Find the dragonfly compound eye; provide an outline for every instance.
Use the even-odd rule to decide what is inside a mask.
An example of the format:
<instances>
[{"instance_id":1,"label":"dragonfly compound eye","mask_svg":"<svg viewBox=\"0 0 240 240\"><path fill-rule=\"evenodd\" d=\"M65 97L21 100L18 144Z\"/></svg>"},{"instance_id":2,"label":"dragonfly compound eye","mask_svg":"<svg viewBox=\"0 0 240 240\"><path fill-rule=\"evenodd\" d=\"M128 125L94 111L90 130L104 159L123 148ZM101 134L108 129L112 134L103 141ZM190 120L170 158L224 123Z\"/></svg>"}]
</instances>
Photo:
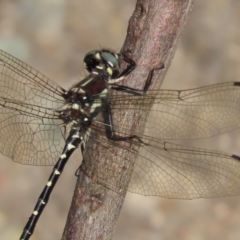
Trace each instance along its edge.
<instances>
[{"instance_id":1,"label":"dragonfly compound eye","mask_svg":"<svg viewBox=\"0 0 240 240\"><path fill-rule=\"evenodd\" d=\"M108 74L113 78L118 76L120 72L120 67L119 62L118 55L106 50L102 50L104 51L101 51L101 56L103 63L104 61L105 68Z\"/></svg>"}]
</instances>

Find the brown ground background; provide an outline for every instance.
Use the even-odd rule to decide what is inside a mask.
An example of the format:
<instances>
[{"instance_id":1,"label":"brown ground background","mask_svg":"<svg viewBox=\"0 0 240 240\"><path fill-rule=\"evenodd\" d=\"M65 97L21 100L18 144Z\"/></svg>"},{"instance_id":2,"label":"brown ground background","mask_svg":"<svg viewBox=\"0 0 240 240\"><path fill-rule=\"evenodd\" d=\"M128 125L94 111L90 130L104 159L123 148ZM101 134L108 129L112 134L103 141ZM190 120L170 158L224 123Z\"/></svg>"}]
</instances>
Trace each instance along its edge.
<instances>
[{"instance_id":1,"label":"brown ground background","mask_svg":"<svg viewBox=\"0 0 240 240\"><path fill-rule=\"evenodd\" d=\"M97 49L101 46L110 48L119 51L125 38L128 21L136 2L132 0L125 0L113 1L109 0L95 1L33 0L0 0L0 48L14 55L33 66L67 89L83 72L82 59L87 51ZM240 81L240 2L236 0L203 0L197 1L182 37L176 54L163 85L163 88L183 89L227 81ZM143 240L235 240L240 239L240 197L190 201L172 200L154 197L146 197L129 193L126 198L122 212L117 225L114 240L130 240L134 239ZM43 187L52 168L23 166L15 163L5 157L1 157L0 162L0 240L9 240L18 239L28 217L32 210L38 196ZM80 155L76 154L69 163L54 191L48 205L35 230L32 240L60 240L76 180L74 173L79 163ZM235 132L201 142L195 141L193 145L240 154L239 130Z\"/></svg>"}]
</instances>

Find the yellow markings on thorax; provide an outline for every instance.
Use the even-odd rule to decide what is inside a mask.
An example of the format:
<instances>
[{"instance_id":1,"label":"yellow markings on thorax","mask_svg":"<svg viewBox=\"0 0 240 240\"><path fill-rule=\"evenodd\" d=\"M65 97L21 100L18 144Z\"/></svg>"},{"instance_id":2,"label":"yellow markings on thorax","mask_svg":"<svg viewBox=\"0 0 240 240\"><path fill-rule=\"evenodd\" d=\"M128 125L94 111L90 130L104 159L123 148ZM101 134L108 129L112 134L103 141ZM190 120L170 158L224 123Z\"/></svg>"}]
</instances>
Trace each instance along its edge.
<instances>
[{"instance_id":1,"label":"yellow markings on thorax","mask_svg":"<svg viewBox=\"0 0 240 240\"><path fill-rule=\"evenodd\" d=\"M101 102L99 101L95 101L92 105L90 111L90 113L94 112L97 108L101 106Z\"/></svg>"},{"instance_id":2,"label":"yellow markings on thorax","mask_svg":"<svg viewBox=\"0 0 240 240\"><path fill-rule=\"evenodd\" d=\"M100 97L106 97L108 93L108 89L106 88L100 93Z\"/></svg>"},{"instance_id":3,"label":"yellow markings on thorax","mask_svg":"<svg viewBox=\"0 0 240 240\"><path fill-rule=\"evenodd\" d=\"M108 67L107 70L108 73L111 77L113 73L112 68Z\"/></svg>"},{"instance_id":4,"label":"yellow markings on thorax","mask_svg":"<svg viewBox=\"0 0 240 240\"><path fill-rule=\"evenodd\" d=\"M72 105L72 109L79 110L80 108L79 104L75 103Z\"/></svg>"},{"instance_id":5,"label":"yellow markings on thorax","mask_svg":"<svg viewBox=\"0 0 240 240\"><path fill-rule=\"evenodd\" d=\"M97 99L96 99L92 105L90 111L90 113L93 113L99 106L100 108L102 104L101 100ZM102 97L102 98L107 96L108 92L108 89L105 89L101 92L100 97Z\"/></svg>"}]
</instances>

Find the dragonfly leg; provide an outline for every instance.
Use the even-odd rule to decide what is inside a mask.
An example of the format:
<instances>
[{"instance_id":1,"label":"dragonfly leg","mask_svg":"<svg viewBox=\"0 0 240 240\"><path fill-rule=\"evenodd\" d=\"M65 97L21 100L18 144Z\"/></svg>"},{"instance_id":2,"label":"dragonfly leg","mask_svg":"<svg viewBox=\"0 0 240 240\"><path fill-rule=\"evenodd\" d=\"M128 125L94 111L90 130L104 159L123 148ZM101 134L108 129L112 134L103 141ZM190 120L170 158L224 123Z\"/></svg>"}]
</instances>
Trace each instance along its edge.
<instances>
[{"instance_id":1,"label":"dragonfly leg","mask_svg":"<svg viewBox=\"0 0 240 240\"><path fill-rule=\"evenodd\" d=\"M127 63L129 64L125 70L123 70L123 72L117 77L118 81L120 79L122 79L124 78L128 75L135 69L136 65L135 61L128 57L127 58L126 52L129 52L127 51L121 54L122 56L123 54L123 60Z\"/></svg>"},{"instance_id":2,"label":"dragonfly leg","mask_svg":"<svg viewBox=\"0 0 240 240\"><path fill-rule=\"evenodd\" d=\"M149 72L144 88L141 90L137 89L122 85L118 85L116 84L112 85L111 89L113 89L119 91L126 92L130 94L138 95L142 95L146 93L148 90L150 86L152 81L153 73L156 70L160 70L164 68L164 64L162 64L159 68L153 69L150 71Z\"/></svg>"},{"instance_id":3,"label":"dragonfly leg","mask_svg":"<svg viewBox=\"0 0 240 240\"><path fill-rule=\"evenodd\" d=\"M102 111L105 125L106 133L106 137L111 140L116 141L124 141L128 140L135 139L142 143L144 142L136 135L122 136L117 135L114 129L113 121L112 116L111 109L109 104L107 101L103 103Z\"/></svg>"},{"instance_id":4,"label":"dragonfly leg","mask_svg":"<svg viewBox=\"0 0 240 240\"><path fill-rule=\"evenodd\" d=\"M80 166L77 168L74 175L77 177L79 177L80 172L81 168L82 162L81 162ZM80 145L82 156L83 156L85 148L85 145L83 141ZM85 159L81 160L84 161L84 160Z\"/></svg>"}]
</instances>

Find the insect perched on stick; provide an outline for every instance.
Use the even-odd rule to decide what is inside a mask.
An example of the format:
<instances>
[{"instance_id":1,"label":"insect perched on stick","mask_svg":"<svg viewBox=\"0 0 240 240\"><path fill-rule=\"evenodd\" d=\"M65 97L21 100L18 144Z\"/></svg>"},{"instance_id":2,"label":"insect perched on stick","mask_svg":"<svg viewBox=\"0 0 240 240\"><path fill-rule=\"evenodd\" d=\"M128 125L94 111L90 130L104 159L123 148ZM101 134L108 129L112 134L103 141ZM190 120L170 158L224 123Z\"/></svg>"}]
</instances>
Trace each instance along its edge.
<instances>
[{"instance_id":1,"label":"insect perched on stick","mask_svg":"<svg viewBox=\"0 0 240 240\"><path fill-rule=\"evenodd\" d=\"M85 150L89 141L105 146L106 154L112 156L112 162L108 162L105 166L99 166L94 181L120 194L125 185L121 185L121 178L112 173L113 177L110 182L108 177L104 176L104 168L109 169L115 164L114 159L116 153L112 150L112 146L136 153L137 160L123 158L123 164L118 168L124 168L132 179L127 190L144 195L155 195L170 198L179 198L186 199L231 196L240 194L240 160L239 156L208 150L182 146L168 142L172 139L196 139L210 137L239 127L240 107L240 82L223 83L194 89L178 91L174 90L149 90L155 68L151 70L147 76L144 88L140 90L121 85L121 81L136 68L136 64L126 53L118 54L108 50L90 51L84 58L84 64L90 74L67 91L31 67L3 51L0 51L0 152L19 163L33 165L54 165L53 170L24 229L20 239L25 240L29 239L33 232L36 224L65 165L74 150L80 147L83 153L83 162L79 170L91 178L92 172ZM128 122L121 119L126 108L135 109L144 111L153 100L155 104L146 116L141 116L141 120L146 124L144 134L137 130L132 132ZM119 61L120 57L127 63L127 67L121 72ZM113 112L121 117L116 121L112 116Z\"/></svg>"}]
</instances>

